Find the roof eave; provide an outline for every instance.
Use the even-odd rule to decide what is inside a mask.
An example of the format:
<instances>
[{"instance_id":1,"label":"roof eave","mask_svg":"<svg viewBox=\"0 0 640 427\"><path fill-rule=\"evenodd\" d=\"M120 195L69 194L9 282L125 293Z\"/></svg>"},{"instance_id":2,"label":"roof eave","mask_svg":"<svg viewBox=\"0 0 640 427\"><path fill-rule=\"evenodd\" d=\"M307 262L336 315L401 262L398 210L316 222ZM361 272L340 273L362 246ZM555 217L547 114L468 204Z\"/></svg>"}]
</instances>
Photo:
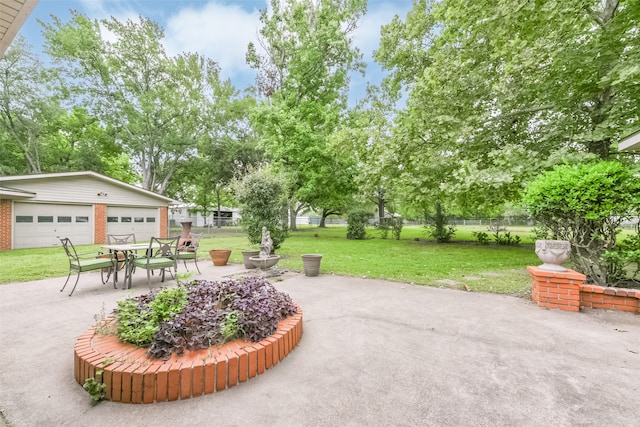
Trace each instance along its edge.
<instances>
[{"instance_id":1,"label":"roof eave","mask_svg":"<svg viewBox=\"0 0 640 427\"><path fill-rule=\"evenodd\" d=\"M640 151L640 131L638 131L631 135L620 141L618 148L619 151Z\"/></svg>"}]
</instances>

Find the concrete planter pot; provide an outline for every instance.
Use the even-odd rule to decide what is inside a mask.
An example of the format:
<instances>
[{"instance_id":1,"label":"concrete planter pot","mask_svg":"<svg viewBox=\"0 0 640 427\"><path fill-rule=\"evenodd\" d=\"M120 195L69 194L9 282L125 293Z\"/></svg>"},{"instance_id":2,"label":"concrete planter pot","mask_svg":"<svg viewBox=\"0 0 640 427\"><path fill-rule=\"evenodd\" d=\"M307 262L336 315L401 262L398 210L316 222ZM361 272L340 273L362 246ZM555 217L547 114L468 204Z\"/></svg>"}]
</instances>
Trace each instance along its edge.
<instances>
[{"instance_id":1,"label":"concrete planter pot","mask_svg":"<svg viewBox=\"0 0 640 427\"><path fill-rule=\"evenodd\" d=\"M218 249L219 250L211 250L209 251L210 257L212 261L215 266L222 266L226 265L230 256L231 252L231 250Z\"/></svg>"},{"instance_id":2,"label":"concrete planter pot","mask_svg":"<svg viewBox=\"0 0 640 427\"><path fill-rule=\"evenodd\" d=\"M250 260L250 257L258 256L261 252L258 250L256 250L252 251L242 251L244 267L247 269L255 269L256 267L254 263Z\"/></svg>"},{"instance_id":3,"label":"concrete planter pot","mask_svg":"<svg viewBox=\"0 0 640 427\"><path fill-rule=\"evenodd\" d=\"M313 277L318 276L319 272L320 264L322 258L322 254L302 254L303 266L305 276L309 277Z\"/></svg>"},{"instance_id":4,"label":"concrete planter pot","mask_svg":"<svg viewBox=\"0 0 640 427\"><path fill-rule=\"evenodd\" d=\"M535 253L543 263L539 268L543 270L561 272L565 272L569 270L561 265L561 264L569 258L571 249L569 241L559 240L537 240L535 243Z\"/></svg>"}]
</instances>

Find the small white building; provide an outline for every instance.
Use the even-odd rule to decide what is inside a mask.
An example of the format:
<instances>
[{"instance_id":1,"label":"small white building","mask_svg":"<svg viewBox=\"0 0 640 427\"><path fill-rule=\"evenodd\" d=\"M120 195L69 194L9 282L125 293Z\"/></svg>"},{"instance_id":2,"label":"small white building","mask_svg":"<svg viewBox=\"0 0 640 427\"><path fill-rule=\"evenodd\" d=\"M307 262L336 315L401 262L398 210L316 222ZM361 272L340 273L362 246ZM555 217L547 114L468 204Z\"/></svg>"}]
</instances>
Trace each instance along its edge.
<instances>
[{"instance_id":1,"label":"small white building","mask_svg":"<svg viewBox=\"0 0 640 427\"><path fill-rule=\"evenodd\" d=\"M190 221L193 227L198 227L217 226L218 217L219 215L223 226L238 225L241 218L239 209L221 206L220 214L216 211L204 217L201 213L193 211L191 206L182 204L184 205L171 206L169 214L169 222L171 227L179 227L181 222Z\"/></svg>"},{"instance_id":2,"label":"small white building","mask_svg":"<svg viewBox=\"0 0 640 427\"><path fill-rule=\"evenodd\" d=\"M147 241L152 237L166 237L168 233L168 217L169 207L180 202L94 172L70 172L14 176L0 176L0 250L40 247L60 246L60 238L69 237L74 244L93 244L106 243L107 234L122 234L135 233L137 241Z\"/></svg>"}]
</instances>

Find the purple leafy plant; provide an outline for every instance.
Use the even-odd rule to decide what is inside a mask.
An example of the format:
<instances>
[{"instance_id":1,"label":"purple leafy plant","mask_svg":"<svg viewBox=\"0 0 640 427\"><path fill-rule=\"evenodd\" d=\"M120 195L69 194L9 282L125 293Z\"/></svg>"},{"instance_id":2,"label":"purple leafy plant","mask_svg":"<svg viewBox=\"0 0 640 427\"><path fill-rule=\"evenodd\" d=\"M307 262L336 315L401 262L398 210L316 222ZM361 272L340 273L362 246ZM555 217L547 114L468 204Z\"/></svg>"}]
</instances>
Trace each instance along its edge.
<instances>
[{"instance_id":1,"label":"purple leafy plant","mask_svg":"<svg viewBox=\"0 0 640 427\"><path fill-rule=\"evenodd\" d=\"M181 354L186 350L202 349L238 338L245 338L255 342L262 340L275 332L279 321L295 313L296 308L288 294L279 291L264 278L250 277L238 280L209 281L201 280L182 285L187 291L187 303L184 309L159 325L159 329L148 349L148 356L167 360L173 352ZM154 298L154 292L138 297L139 301L147 303Z\"/></svg>"}]
</instances>

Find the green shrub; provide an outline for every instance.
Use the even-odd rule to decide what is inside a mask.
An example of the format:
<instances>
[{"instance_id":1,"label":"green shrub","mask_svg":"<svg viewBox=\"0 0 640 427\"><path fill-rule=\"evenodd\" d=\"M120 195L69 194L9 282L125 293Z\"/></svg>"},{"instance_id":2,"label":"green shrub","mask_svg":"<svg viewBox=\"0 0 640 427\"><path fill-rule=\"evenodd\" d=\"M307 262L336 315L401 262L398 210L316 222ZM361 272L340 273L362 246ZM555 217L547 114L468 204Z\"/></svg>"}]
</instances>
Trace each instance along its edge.
<instances>
[{"instance_id":1,"label":"green shrub","mask_svg":"<svg viewBox=\"0 0 640 427\"><path fill-rule=\"evenodd\" d=\"M383 239L387 239L389 234L390 228L388 218L381 218L380 223L376 225L376 228L379 232L381 238Z\"/></svg>"},{"instance_id":2,"label":"green shrub","mask_svg":"<svg viewBox=\"0 0 640 427\"><path fill-rule=\"evenodd\" d=\"M493 235L497 245L516 246L520 244L521 240L519 236L511 236L511 233L507 231L503 232L497 230Z\"/></svg>"},{"instance_id":3,"label":"green shrub","mask_svg":"<svg viewBox=\"0 0 640 427\"><path fill-rule=\"evenodd\" d=\"M425 212L425 230L428 236L434 238L439 243L450 243L455 235L456 230L454 226L448 224L448 222L444 208L440 203L436 203L436 208L435 215L430 215Z\"/></svg>"},{"instance_id":4,"label":"green shrub","mask_svg":"<svg viewBox=\"0 0 640 427\"><path fill-rule=\"evenodd\" d=\"M366 239L366 227L368 224L368 220L371 216L371 214L365 211L354 211L349 213L347 221L348 221L347 232L347 239L352 240L362 240Z\"/></svg>"},{"instance_id":5,"label":"green shrub","mask_svg":"<svg viewBox=\"0 0 640 427\"><path fill-rule=\"evenodd\" d=\"M620 282L624 282L628 279L631 280L637 280L640 269L640 225L638 225L636 234L629 236L619 243L611 250L605 251L603 257L608 266L608 274L611 281Z\"/></svg>"},{"instance_id":6,"label":"green shrub","mask_svg":"<svg viewBox=\"0 0 640 427\"><path fill-rule=\"evenodd\" d=\"M403 226L403 218L401 217L391 217L390 222L394 239L399 240L400 240L401 233Z\"/></svg>"},{"instance_id":7,"label":"green shrub","mask_svg":"<svg viewBox=\"0 0 640 427\"><path fill-rule=\"evenodd\" d=\"M571 260L573 268L587 276L589 282L607 286L618 280L611 266L612 258L604 255L615 250L617 231L621 223L640 213L640 180L635 177L631 169L617 162L604 162L561 166L540 176L529 185L523 200L534 219L549 230L553 237L571 242Z\"/></svg>"},{"instance_id":8,"label":"green shrub","mask_svg":"<svg viewBox=\"0 0 640 427\"><path fill-rule=\"evenodd\" d=\"M485 232L480 231L476 232L472 232L472 234L476 239L477 244L486 245L487 245L491 242L489 235Z\"/></svg>"},{"instance_id":9,"label":"green shrub","mask_svg":"<svg viewBox=\"0 0 640 427\"><path fill-rule=\"evenodd\" d=\"M283 214L286 210L285 185L281 178L274 175L267 169L261 169L245 175L243 179L235 183L235 188L237 199L242 215L242 227L247 232L250 243L255 244L260 244L262 240L262 226L266 227L273 242L273 250L278 249L287 237L287 231L286 220L283 220Z\"/></svg>"}]
</instances>

